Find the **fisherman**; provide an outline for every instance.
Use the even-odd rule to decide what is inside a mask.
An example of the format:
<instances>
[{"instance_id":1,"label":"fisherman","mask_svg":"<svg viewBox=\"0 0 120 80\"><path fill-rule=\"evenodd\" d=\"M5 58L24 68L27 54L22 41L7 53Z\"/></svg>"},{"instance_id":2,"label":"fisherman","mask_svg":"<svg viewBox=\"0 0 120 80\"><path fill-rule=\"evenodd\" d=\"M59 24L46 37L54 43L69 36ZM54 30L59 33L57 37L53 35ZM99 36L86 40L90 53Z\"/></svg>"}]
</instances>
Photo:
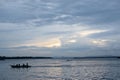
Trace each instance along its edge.
<instances>
[{"instance_id":1,"label":"fisherman","mask_svg":"<svg viewBox=\"0 0 120 80\"><path fill-rule=\"evenodd\" d=\"M20 66L18 65L20 64L16 64L16 67Z\"/></svg>"},{"instance_id":2,"label":"fisherman","mask_svg":"<svg viewBox=\"0 0 120 80\"><path fill-rule=\"evenodd\" d=\"M20 64L18 64L18 67L20 67Z\"/></svg>"},{"instance_id":3,"label":"fisherman","mask_svg":"<svg viewBox=\"0 0 120 80\"><path fill-rule=\"evenodd\" d=\"M26 63L27 68L28 67L28 63Z\"/></svg>"},{"instance_id":4,"label":"fisherman","mask_svg":"<svg viewBox=\"0 0 120 80\"><path fill-rule=\"evenodd\" d=\"M22 66L25 67L25 66L24 62Z\"/></svg>"}]
</instances>

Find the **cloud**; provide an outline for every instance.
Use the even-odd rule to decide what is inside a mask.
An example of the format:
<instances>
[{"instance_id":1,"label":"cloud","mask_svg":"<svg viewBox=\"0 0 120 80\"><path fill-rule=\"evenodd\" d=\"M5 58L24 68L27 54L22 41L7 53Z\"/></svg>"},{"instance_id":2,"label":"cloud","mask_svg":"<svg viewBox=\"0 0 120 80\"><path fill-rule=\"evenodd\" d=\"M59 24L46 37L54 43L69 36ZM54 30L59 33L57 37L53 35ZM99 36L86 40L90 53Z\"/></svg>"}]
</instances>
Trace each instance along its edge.
<instances>
[{"instance_id":1,"label":"cloud","mask_svg":"<svg viewBox=\"0 0 120 80\"><path fill-rule=\"evenodd\" d=\"M82 31L78 33L81 37L85 37L93 34L100 33L108 31L109 30L85 30L87 31Z\"/></svg>"},{"instance_id":2,"label":"cloud","mask_svg":"<svg viewBox=\"0 0 120 80\"><path fill-rule=\"evenodd\" d=\"M45 55L51 56L49 55L56 56L82 56L93 55L97 55L101 54L102 55L107 54L114 55L115 50L116 52L115 56L116 55L120 55L118 53L120 48L119 44L120 26L119 28L120 22L120 9L119 0L103 0L105 1L94 0L90 1L90 0L41 0L9 0L0 0L0 43L1 55L13 55L40 55L47 56Z\"/></svg>"},{"instance_id":3,"label":"cloud","mask_svg":"<svg viewBox=\"0 0 120 80\"><path fill-rule=\"evenodd\" d=\"M75 43L77 41L73 39L70 40L68 40L68 43Z\"/></svg>"},{"instance_id":4,"label":"cloud","mask_svg":"<svg viewBox=\"0 0 120 80\"><path fill-rule=\"evenodd\" d=\"M36 19L41 19L41 21L37 21L39 25L48 24L56 22L62 22L67 24L74 23L79 23L77 22L96 24L100 23L115 22L119 20L119 1L117 0L113 1L111 0L101 1L101 2L97 0L90 1L88 0L79 0L75 1L73 0L59 1L61 0L49 1L50 0L46 1L36 0L34 2L30 0L22 1L24 0L19 1L15 0L11 1L1 0L0 3L1 3L0 14L1 19L0 20L2 22L24 22Z\"/></svg>"},{"instance_id":5,"label":"cloud","mask_svg":"<svg viewBox=\"0 0 120 80\"><path fill-rule=\"evenodd\" d=\"M61 47L61 42L59 38L51 38L53 39L49 39L42 41L41 41L37 39L37 41L35 40L34 42L34 40L29 42L26 44L21 44L17 46L29 46L42 47L46 47L50 48Z\"/></svg>"},{"instance_id":6,"label":"cloud","mask_svg":"<svg viewBox=\"0 0 120 80\"><path fill-rule=\"evenodd\" d=\"M92 40L91 42L96 45L99 46L104 47L102 46L106 46L108 41L106 40Z\"/></svg>"}]
</instances>

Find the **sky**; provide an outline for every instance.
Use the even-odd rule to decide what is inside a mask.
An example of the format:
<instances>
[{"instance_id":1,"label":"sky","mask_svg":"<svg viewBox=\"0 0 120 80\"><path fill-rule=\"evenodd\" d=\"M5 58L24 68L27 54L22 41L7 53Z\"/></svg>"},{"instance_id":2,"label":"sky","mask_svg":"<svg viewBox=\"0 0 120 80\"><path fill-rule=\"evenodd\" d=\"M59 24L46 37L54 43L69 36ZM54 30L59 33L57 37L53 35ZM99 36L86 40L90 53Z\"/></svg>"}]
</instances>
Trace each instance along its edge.
<instances>
[{"instance_id":1,"label":"sky","mask_svg":"<svg viewBox=\"0 0 120 80\"><path fill-rule=\"evenodd\" d=\"M0 56L71 56L83 57L88 56L120 56L120 4L119 6L120 0L0 0Z\"/></svg>"}]
</instances>

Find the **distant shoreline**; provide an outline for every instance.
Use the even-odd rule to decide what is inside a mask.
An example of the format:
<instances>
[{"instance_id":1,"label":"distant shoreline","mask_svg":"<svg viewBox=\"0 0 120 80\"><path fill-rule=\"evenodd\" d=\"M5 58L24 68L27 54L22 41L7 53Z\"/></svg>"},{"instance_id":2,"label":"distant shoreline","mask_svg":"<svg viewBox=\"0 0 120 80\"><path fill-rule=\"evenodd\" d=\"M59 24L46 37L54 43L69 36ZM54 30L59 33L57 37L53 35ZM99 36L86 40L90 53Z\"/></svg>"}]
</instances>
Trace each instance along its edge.
<instances>
[{"instance_id":1,"label":"distant shoreline","mask_svg":"<svg viewBox=\"0 0 120 80\"><path fill-rule=\"evenodd\" d=\"M11 59L52 59L52 57L0 57L0 60Z\"/></svg>"},{"instance_id":2,"label":"distant shoreline","mask_svg":"<svg viewBox=\"0 0 120 80\"><path fill-rule=\"evenodd\" d=\"M110 58L115 58L120 59L120 56L104 56L100 57L102 56L98 57L23 57L25 56L21 57L17 56L19 57L12 57L0 56L0 60L11 59L97 59Z\"/></svg>"}]
</instances>

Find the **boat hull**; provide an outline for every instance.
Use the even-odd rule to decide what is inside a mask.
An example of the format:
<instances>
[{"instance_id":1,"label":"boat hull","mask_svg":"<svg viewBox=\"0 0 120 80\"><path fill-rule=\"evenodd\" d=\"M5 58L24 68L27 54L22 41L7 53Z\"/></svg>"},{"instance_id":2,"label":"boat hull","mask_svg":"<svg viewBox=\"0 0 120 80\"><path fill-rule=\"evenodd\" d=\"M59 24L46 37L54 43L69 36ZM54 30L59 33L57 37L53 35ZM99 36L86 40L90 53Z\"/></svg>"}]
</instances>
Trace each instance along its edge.
<instances>
[{"instance_id":1,"label":"boat hull","mask_svg":"<svg viewBox=\"0 0 120 80\"><path fill-rule=\"evenodd\" d=\"M11 68L30 68L32 66L17 66L11 65Z\"/></svg>"}]
</instances>

